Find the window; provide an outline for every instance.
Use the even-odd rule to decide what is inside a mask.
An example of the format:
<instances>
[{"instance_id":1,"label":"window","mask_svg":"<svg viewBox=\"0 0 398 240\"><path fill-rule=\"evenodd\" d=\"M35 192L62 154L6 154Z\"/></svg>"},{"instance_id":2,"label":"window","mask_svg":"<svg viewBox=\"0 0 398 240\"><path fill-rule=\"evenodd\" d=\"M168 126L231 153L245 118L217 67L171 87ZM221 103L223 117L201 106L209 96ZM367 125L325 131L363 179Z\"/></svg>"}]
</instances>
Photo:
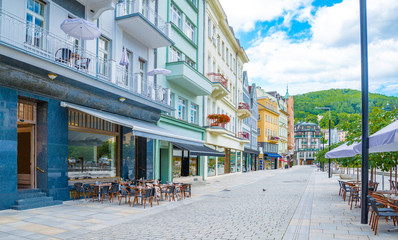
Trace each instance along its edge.
<instances>
[{"instance_id":1,"label":"window","mask_svg":"<svg viewBox=\"0 0 398 240\"><path fill-rule=\"evenodd\" d=\"M210 18L208 20L208 37L211 38L212 36L212 31L211 33L212 26L212 22Z\"/></svg>"},{"instance_id":2,"label":"window","mask_svg":"<svg viewBox=\"0 0 398 240\"><path fill-rule=\"evenodd\" d=\"M217 62L213 61L213 71L215 74L216 70L216 63Z\"/></svg>"},{"instance_id":3,"label":"window","mask_svg":"<svg viewBox=\"0 0 398 240\"><path fill-rule=\"evenodd\" d=\"M228 66L229 64L228 58L229 54L229 50L227 47L227 55L225 56L227 64Z\"/></svg>"},{"instance_id":4,"label":"window","mask_svg":"<svg viewBox=\"0 0 398 240\"><path fill-rule=\"evenodd\" d=\"M196 67L196 63L187 57L185 57L185 62L189 65L194 68Z\"/></svg>"},{"instance_id":5,"label":"window","mask_svg":"<svg viewBox=\"0 0 398 240\"><path fill-rule=\"evenodd\" d=\"M27 11L26 20L27 24L26 31L26 42L37 47L42 47L43 43L43 37L44 17L45 3L41 1L37 0L28 0L27 3Z\"/></svg>"},{"instance_id":6,"label":"window","mask_svg":"<svg viewBox=\"0 0 398 240\"><path fill-rule=\"evenodd\" d=\"M225 59L225 44L223 40L222 43L222 58Z\"/></svg>"},{"instance_id":7,"label":"window","mask_svg":"<svg viewBox=\"0 0 398 240\"><path fill-rule=\"evenodd\" d=\"M169 56L169 62L177 62L181 60L181 55L182 55L180 51L179 51L175 48L174 47L170 47Z\"/></svg>"},{"instance_id":8,"label":"window","mask_svg":"<svg viewBox=\"0 0 398 240\"><path fill-rule=\"evenodd\" d=\"M211 58L209 55L208 60L208 67L207 72L210 73L211 71Z\"/></svg>"},{"instance_id":9,"label":"window","mask_svg":"<svg viewBox=\"0 0 398 240\"><path fill-rule=\"evenodd\" d=\"M213 23L213 27L212 38L213 44L216 44L215 34L216 32L216 28L214 24Z\"/></svg>"},{"instance_id":10,"label":"window","mask_svg":"<svg viewBox=\"0 0 398 240\"><path fill-rule=\"evenodd\" d=\"M98 45L99 59L98 58L99 73L103 75L104 76L108 76L108 72L109 70L107 66L108 66L108 61L110 54L110 41L104 37L102 35L99 39Z\"/></svg>"},{"instance_id":11,"label":"window","mask_svg":"<svg viewBox=\"0 0 398 240\"><path fill-rule=\"evenodd\" d=\"M221 36L217 35L217 48L219 55L220 53L220 37Z\"/></svg>"},{"instance_id":12,"label":"window","mask_svg":"<svg viewBox=\"0 0 398 240\"><path fill-rule=\"evenodd\" d=\"M230 53L230 59L229 57L230 62L230 66L232 70L232 53Z\"/></svg>"},{"instance_id":13,"label":"window","mask_svg":"<svg viewBox=\"0 0 398 240\"><path fill-rule=\"evenodd\" d=\"M174 5L171 5L171 20L177 27L181 28L181 23L182 15L178 8Z\"/></svg>"},{"instance_id":14,"label":"window","mask_svg":"<svg viewBox=\"0 0 398 240\"><path fill-rule=\"evenodd\" d=\"M196 7L197 7L196 2L198 1L196 0L190 0L191 3Z\"/></svg>"},{"instance_id":15,"label":"window","mask_svg":"<svg viewBox=\"0 0 398 240\"><path fill-rule=\"evenodd\" d=\"M184 120L186 120L186 100L180 97L178 99L178 118Z\"/></svg>"},{"instance_id":16,"label":"window","mask_svg":"<svg viewBox=\"0 0 398 240\"><path fill-rule=\"evenodd\" d=\"M191 103L190 110L190 122L193 123L197 124L198 122L198 105L194 104Z\"/></svg>"},{"instance_id":17,"label":"window","mask_svg":"<svg viewBox=\"0 0 398 240\"><path fill-rule=\"evenodd\" d=\"M171 93L170 100L171 98L171 106L174 110L175 106L175 93ZM174 112L173 110L173 113L169 112L171 113L166 113L169 115L173 115Z\"/></svg>"},{"instance_id":18,"label":"window","mask_svg":"<svg viewBox=\"0 0 398 240\"><path fill-rule=\"evenodd\" d=\"M195 42L195 27L187 18L185 21L185 34L188 38L194 42Z\"/></svg>"},{"instance_id":19,"label":"window","mask_svg":"<svg viewBox=\"0 0 398 240\"><path fill-rule=\"evenodd\" d=\"M117 173L116 169L118 164L118 152L117 148L118 144L118 129L117 125L91 115L77 111L69 110L68 121L69 129L68 136L69 140L68 149L68 179L101 178L108 177L116 177ZM95 141L91 141L87 139L95 139ZM100 135L98 132L100 130Z\"/></svg>"},{"instance_id":20,"label":"window","mask_svg":"<svg viewBox=\"0 0 398 240\"><path fill-rule=\"evenodd\" d=\"M142 59L139 59L139 70L140 80L143 81L146 79L146 61ZM141 92L145 91L144 90L144 86L145 88L144 83L143 85L141 81Z\"/></svg>"},{"instance_id":21,"label":"window","mask_svg":"<svg viewBox=\"0 0 398 240\"><path fill-rule=\"evenodd\" d=\"M236 72L236 60L237 59L233 58L233 70L235 74Z\"/></svg>"},{"instance_id":22,"label":"window","mask_svg":"<svg viewBox=\"0 0 398 240\"><path fill-rule=\"evenodd\" d=\"M257 128L257 132L260 136L261 134L261 129L259 128Z\"/></svg>"}]
</instances>

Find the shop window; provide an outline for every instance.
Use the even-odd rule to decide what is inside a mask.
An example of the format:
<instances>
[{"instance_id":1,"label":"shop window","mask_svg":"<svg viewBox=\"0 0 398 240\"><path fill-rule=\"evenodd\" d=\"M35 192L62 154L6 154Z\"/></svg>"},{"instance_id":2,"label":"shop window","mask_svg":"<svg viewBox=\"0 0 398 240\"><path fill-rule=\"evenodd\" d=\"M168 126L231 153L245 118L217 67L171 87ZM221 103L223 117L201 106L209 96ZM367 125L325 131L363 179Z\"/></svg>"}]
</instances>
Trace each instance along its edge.
<instances>
[{"instance_id":1,"label":"shop window","mask_svg":"<svg viewBox=\"0 0 398 240\"><path fill-rule=\"evenodd\" d=\"M194 155L191 155L189 161L189 176L197 176L198 174L198 156Z\"/></svg>"},{"instance_id":2,"label":"shop window","mask_svg":"<svg viewBox=\"0 0 398 240\"><path fill-rule=\"evenodd\" d=\"M176 178L181 177L182 161L182 150L174 149L173 152L173 178Z\"/></svg>"},{"instance_id":3,"label":"shop window","mask_svg":"<svg viewBox=\"0 0 398 240\"><path fill-rule=\"evenodd\" d=\"M117 177L118 155L118 127L114 124L104 120L76 110L69 109L68 123L69 127L68 136L68 175L69 179L92 179L112 177Z\"/></svg>"},{"instance_id":4,"label":"shop window","mask_svg":"<svg viewBox=\"0 0 398 240\"><path fill-rule=\"evenodd\" d=\"M237 154L236 161L237 159L236 163L237 161L236 167L237 165L236 170L237 172L241 172L241 152L238 152Z\"/></svg>"},{"instance_id":5,"label":"shop window","mask_svg":"<svg viewBox=\"0 0 398 240\"><path fill-rule=\"evenodd\" d=\"M236 171L236 152L232 151L231 152L231 156L230 154L231 162L230 172L233 173Z\"/></svg>"},{"instance_id":6,"label":"shop window","mask_svg":"<svg viewBox=\"0 0 398 240\"><path fill-rule=\"evenodd\" d=\"M224 163L225 157L218 157L217 167L218 173L218 175L223 175L224 173Z\"/></svg>"},{"instance_id":7,"label":"shop window","mask_svg":"<svg viewBox=\"0 0 398 240\"><path fill-rule=\"evenodd\" d=\"M208 158L208 174L206 175L211 176L215 176L216 174L216 157L210 156Z\"/></svg>"},{"instance_id":8,"label":"shop window","mask_svg":"<svg viewBox=\"0 0 398 240\"><path fill-rule=\"evenodd\" d=\"M112 177L116 177L117 173L116 169L117 165L117 138L116 136L101 134L77 131L69 130L68 135L68 175L69 179L91 179Z\"/></svg>"}]
</instances>

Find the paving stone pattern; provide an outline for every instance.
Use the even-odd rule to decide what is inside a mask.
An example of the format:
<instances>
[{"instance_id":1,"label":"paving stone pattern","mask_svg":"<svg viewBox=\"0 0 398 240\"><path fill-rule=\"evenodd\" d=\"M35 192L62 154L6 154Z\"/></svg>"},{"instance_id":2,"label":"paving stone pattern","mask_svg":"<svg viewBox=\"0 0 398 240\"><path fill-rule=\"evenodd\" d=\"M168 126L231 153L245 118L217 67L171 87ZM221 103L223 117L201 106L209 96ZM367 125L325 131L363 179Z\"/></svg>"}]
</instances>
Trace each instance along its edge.
<instances>
[{"instance_id":1,"label":"paving stone pattern","mask_svg":"<svg viewBox=\"0 0 398 240\"><path fill-rule=\"evenodd\" d=\"M149 216L139 218L129 222L98 230L74 239L282 239L285 232L307 185L314 168L306 167L299 170L295 169L271 176L266 174L258 181L247 185L235 187L203 197L200 201L181 201L178 207L172 207Z\"/></svg>"}]
</instances>

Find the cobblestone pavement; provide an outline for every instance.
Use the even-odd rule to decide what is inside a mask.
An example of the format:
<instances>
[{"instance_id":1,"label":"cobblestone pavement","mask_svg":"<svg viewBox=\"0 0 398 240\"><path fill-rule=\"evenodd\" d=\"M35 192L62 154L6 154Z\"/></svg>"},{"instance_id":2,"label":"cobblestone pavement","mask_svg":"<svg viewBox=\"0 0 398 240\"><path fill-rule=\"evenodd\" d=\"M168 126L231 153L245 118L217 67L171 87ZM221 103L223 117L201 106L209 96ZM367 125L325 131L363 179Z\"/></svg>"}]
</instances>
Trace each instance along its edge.
<instances>
[{"instance_id":1,"label":"cobblestone pavement","mask_svg":"<svg viewBox=\"0 0 398 240\"><path fill-rule=\"evenodd\" d=\"M375 236L369 225L360 223L361 215L360 208L354 208L351 210L347 202L342 199L338 194L339 190L338 180L340 175L334 174L332 179L327 178L327 173L321 172L316 172L313 179L314 191L312 205L312 209L309 226L310 235L308 239L320 239L324 240L333 239L370 239L381 240L398 239L398 232L388 232L388 230L394 228L392 221L386 222L384 218L379 220L378 234Z\"/></svg>"},{"instance_id":2,"label":"cobblestone pavement","mask_svg":"<svg viewBox=\"0 0 398 240\"><path fill-rule=\"evenodd\" d=\"M285 232L315 168L311 167L301 167L278 173L272 176L268 174L258 175L258 181L245 185L232 188L216 193L206 195L199 201L190 202L182 201L179 207L171 208L146 216L129 222L102 229L85 235L81 235L76 239L282 239Z\"/></svg>"}]
</instances>

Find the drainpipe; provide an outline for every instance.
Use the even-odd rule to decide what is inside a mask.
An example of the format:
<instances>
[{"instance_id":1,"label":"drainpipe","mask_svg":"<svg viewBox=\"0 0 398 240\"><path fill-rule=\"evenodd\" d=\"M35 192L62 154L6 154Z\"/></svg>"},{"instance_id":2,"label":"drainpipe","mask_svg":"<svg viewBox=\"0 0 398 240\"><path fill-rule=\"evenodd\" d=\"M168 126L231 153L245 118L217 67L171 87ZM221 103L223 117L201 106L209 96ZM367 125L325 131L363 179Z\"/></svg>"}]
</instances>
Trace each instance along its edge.
<instances>
[{"instance_id":1,"label":"drainpipe","mask_svg":"<svg viewBox=\"0 0 398 240\"><path fill-rule=\"evenodd\" d=\"M157 48L155 48L154 51L154 69L158 68L157 67ZM157 76L155 73L154 78L155 93L155 97L156 99L157 87ZM155 0L155 14L158 15L158 0ZM156 25L158 25L158 18L156 18L157 20Z\"/></svg>"},{"instance_id":2,"label":"drainpipe","mask_svg":"<svg viewBox=\"0 0 398 240\"><path fill-rule=\"evenodd\" d=\"M203 54L202 62L203 60L202 68L202 72L204 76L205 74L205 52L206 52L205 48L206 44L205 45L206 40L205 35L206 35L204 30L203 33L203 51L202 56ZM205 123L205 96L202 96L202 108L203 120L202 124L204 127ZM206 20L206 0L203 0L203 27L205 26Z\"/></svg>"},{"instance_id":3,"label":"drainpipe","mask_svg":"<svg viewBox=\"0 0 398 240\"><path fill-rule=\"evenodd\" d=\"M205 31L201 31L203 32L203 55L202 62L203 60L202 69L202 73L205 74L205 46L206 46L205 42L206 40L205 35ZM205 175L207 175L206 168L208 156L204 156L202 160L202 180L205 180ZM202 96L202 116L203 114L202 121L202 126L205 126L205 112L206 100L205 102L206 97L204 96ZM204 28L206 21L206 0L203 0L203 28ZM205 136L205 132L202 136L202 137L204 141ZM205 162L206 159L206 164Z\"/></svg>"}]
</instances>

